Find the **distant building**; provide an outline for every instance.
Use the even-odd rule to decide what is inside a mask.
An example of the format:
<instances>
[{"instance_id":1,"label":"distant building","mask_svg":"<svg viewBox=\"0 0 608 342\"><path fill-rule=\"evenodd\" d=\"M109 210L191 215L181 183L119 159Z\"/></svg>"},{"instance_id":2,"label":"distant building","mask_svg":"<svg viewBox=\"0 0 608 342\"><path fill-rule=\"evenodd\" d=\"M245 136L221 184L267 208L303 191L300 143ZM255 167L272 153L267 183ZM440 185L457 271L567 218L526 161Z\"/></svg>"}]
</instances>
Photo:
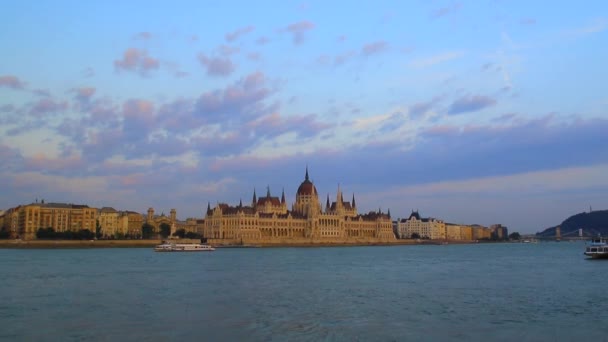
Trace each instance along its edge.
<instances>
[{"instance_id":1,"label":"distant building","mask_svg":"<svg viewBox=\"0 0 608 342\"><path fill-rule=\"evenodd\" d=\"M204 222L203 237L210 239L215 239L227 242L260 243L305 243L378 242L395 240L389 210L386 214L380 210L358 215L354 194L351 202L344 201L342 192L338 186L335 202L330 203L328 194L324 211L322 208L317 190L309 177L307 168L304 180L298 188L292 209L288 211L284 190L280 198L271 195L269 188L265 196L258 198L254 190L251 206L244 206L241 201L236 207L221 203L212 208L208 205Z\"/></svg>"},{"instance_id":2,"label":"distant building","mask_svg":"<svg viewBox=\"0 0 608 342\"><path fill-rule=\"evenodd\" d=\"M436 239L446 239L446 225L444 221L433 218L422 218L417 211L413 211L408 218L399 220L397 224L398 236L403 239L406 238L411 238L416 235L421 238Z\"/></svg>"},{"instance_id":3,"label":"distant building","mask_svg":"<svg viewBox=\"0 0 608 342\"><path fill-rule=\"evenodd\" d=\"M75 231L86 229L94 233L96 227L97 209L84 205L61 203L45 203L43 201L15 207L6 211L4 217L3 224L11 233L11 237L18 237L24 239L35 239L38 228L53 228L56 232Z\"/></svg>"}]
</instances>

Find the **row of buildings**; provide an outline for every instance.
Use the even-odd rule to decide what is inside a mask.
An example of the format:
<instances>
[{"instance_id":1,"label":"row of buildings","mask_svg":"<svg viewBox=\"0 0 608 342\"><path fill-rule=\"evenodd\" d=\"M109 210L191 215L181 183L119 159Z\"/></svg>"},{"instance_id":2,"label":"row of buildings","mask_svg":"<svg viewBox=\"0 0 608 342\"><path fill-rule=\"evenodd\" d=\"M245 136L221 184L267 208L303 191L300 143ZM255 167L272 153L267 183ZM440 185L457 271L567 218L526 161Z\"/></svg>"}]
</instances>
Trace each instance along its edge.
<instances>
[{"instance_id":1,"label":"row of buildings","mask_svg":"<svg viewBox=\"0 0 608 342\"><path fill-rule=\"evenodd\" d=\"M190 219L183 221L177 220L177 214L175 209L170 210L170 216L154 214L154 209L150 208L146 216L134 211L120 211L110 207L94 208L87 205L63 203L45 203L43 199L40 203L36 199L34 203L19 206L0 212L0 230L7 232L10 237L29 240L34 239L39 228L52 228L57 232L88 230L95 233L98 229L103 238L120 238L124 237L139 238L142 234L142 227L144 223L150 224L157 233L162 224L168 224L172 229L172 234L179 229L192 232L202 229L202 220Z\"/></svg>"},{"instance_id":2,"label":"row of buildings","mask_svg":"<svg viewBox=\"0 0 608 342\"><path fill-rule=\"evenodd\" d=\"M258 197L254 189L250 205L218 203L213 208L209 203L202 219L189 218L185 221L178 220L176 210L172 208L169 215L155 215L154 208L149 208L146 214L129 211L118 211L111 207L93 208L84 205L37 202L12 208L0 213L0 228L14 237L25 239L35 239L38 229L51 227L59 232L87 229L93 232L97 231L105 238L141 237L143 224L150 224L157 233L163 224L170 226L172 234L182 229L186 232L198 233L212 243L238 244L259 243L305 244L310 243L381 243L392 242L399 238L419 238L461 240L477 240L491 238L494 233L506 237L506 228L501 226L491 227L457 225L430 218L421 218L417 211L407 219L392 221L390 211L384 212L380 210L363 213L358 212L354 194L351 201L344 201L342 190L338 187L334 200L327 196L324 207L319 198L319 194L306 169L304 179L297 189L295 201L288 209L284 191L280 197L272 196L268 188L264 196Z\"/></svg>"},{"instance_id":3,"label":"row of buildings","mask_svg":"<svg viewBox=\"0 0 608 342\"><path fill-rule=\"evenodd\" d=\"M403 239L412 238L416 238L440 240L506 240L508 237L508 229L500 224L491 225L490 227L486 227L478 225L465 225L461 224L447 223L442 220L433 218L422 218L417 211L413 211L407 219L400 219L394 222L394 230L397 237Z\"/></svg>"}]
</instances>

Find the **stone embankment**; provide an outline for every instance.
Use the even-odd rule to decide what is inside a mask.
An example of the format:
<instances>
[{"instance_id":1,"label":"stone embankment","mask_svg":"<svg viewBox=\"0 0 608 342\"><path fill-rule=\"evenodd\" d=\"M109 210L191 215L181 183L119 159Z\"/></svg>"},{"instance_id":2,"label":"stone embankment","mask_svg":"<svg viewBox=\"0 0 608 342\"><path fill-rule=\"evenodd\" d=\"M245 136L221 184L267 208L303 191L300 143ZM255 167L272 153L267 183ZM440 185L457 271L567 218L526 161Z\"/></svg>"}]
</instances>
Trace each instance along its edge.
<instances>
[{"instance_id":1,"label":"stone embankment","mask_svg":"<svg viewBox=\"0 0 608 342\"><path fill-rule=\"evenodd\" d=\"M161 241L156 239L152 240L16 240L0 240L0 248L138 248L136 247L147 248L158 245Z\"/></svg>"}]
</instances>

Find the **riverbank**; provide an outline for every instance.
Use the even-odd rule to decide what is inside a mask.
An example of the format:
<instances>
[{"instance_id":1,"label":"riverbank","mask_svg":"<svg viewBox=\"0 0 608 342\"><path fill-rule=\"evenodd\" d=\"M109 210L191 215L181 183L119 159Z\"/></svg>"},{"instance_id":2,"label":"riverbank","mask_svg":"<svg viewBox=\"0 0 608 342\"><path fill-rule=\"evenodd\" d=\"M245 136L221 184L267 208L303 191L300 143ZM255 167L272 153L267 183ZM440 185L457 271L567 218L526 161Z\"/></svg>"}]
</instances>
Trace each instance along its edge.
<instances>
[{"instance_id":1,"label":"riverbank","mask_svg":"<svg viewBox=\"0 0 608 342\"><path fill-rule=\"evenodd\" d=\"M149 248L157 245L162 241L155 239L153 240L0 240L0 248L38 248L42 249L49 248Z\"/></svg>"},{"instance_id":2,"label":"riverbank","mask_svg":"<svg viewBox=\"0 0 608 342\"><path fill-rule=\"evenodd\" d=\"M141 240L15 240L0 240L0 248L4 248L25 249L30 248L34 249L71 248L151 248L163 242L157 239ZM391 242L375 242L371 243L357 242L342 242L344 243L332 242L298 243L255 243L242 245L240 244L233 244L211 243L212 246L220 248L243 248L260 247L264 248L283 247L337 247L360 246L387 246L410 245L431 245L454 244L462 244L477 243L474 241L467 241L457 240L453 241L423 240L404 239ZM176 242L194 243L199 241L187 240L176 240Z\"/></svg>"}]
</instances>

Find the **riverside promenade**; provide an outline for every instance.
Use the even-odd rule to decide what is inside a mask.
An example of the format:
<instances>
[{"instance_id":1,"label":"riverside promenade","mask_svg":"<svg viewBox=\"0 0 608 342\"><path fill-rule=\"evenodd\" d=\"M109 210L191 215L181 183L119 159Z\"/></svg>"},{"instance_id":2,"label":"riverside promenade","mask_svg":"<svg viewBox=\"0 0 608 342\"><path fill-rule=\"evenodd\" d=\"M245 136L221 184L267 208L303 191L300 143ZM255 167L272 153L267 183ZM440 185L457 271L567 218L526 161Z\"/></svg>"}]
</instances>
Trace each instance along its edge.
<instances>
[{"instance_id":1,"label":"riverside promenade","mask_svg":"<svg viewBox=\"0 0 608 342\"><path fill-rule=\"evenodd\" d=\"M164 240L158 239L130 240L30 240L8 239L6 240L0 240L0 248L21 248L25 249L30 248L51 249L55 248L59 249L64 248L150 248L156 246ZM389 242L366 243L364 242L317 242L305 243L301 242L297 243L258 243L245 245L230 243L219 243L215 240L208 243L215 247L336 247L359 246L385 246L408 245L438 245L447 243L450 244L462 244L477 243L474 241L466 241L458 240L454 241L436 240L422 240L405 239ZM183 243L199 243L201 240L183 239L173 241Z\"/></svg>"}]
</instances>

